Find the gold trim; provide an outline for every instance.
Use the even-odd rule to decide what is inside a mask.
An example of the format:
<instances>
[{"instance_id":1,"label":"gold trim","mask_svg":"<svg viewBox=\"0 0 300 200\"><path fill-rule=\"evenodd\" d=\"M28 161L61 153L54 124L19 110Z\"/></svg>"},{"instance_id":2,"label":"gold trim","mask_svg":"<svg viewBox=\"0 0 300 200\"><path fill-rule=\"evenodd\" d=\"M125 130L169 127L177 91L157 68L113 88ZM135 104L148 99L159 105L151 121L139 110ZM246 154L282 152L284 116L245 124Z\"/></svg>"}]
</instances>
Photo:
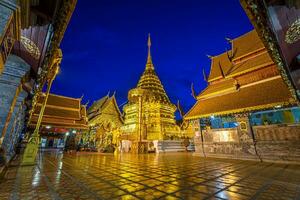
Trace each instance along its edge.
<instances>
[{"instance_id":1,"label":"gold trim","mask_svg":"<svg viewBox=\"0 0 300 200\"><path fill-rule=\"evenodd\" d=\"M204 100L228 94L237 92L239 91L234 88L234 86L233 84L233 88L229 88L225 90L220 90L216 92L210 93L201 97L197 98L199 100ZM240 89L245 88L259 84L270 81L280 78L282 77L280 75L276 75L278 76L275 76L268 78L257 81L243 85L240 86Z\"/></svg>"},{"instance_id":2,"label":"gold trim","mask_svg":"<svg viewBox=\"0 0 300 200\"><path fill-rule=\"evenodd\" d=\"M50 96L54 96L61 97L67 99L78 100L82 99L80 98L74 98L66 96L59 95L51 93ZM46 93L41 93L44 94ZM80 102L81 101L79 101L79 102Z\"/></svg>"},{"instance_id":3,"label":"gold trim","mask_svg":"<svg viewBox=\"0 0 300 200\"><path fill-rule=\"evenodd\" d=\"M279 75L276 76L264 79L251 83L250 83L240 86L240 88L245 88L259 84L270 81L278 79L279 79L282 77Z\"/></svg>"},{"instance_id":4,"label":"gold trim","mask_svg":"<svg viewBox=\"0 0 300 200\"><path fill-rule=\"evenodd\" d=\"M237 57L231 60L234 62L236 60L243 58L243 57L247 57L249 55L253 54L257 52L262 51L266 49L267 48L263 47L258 49L257 49L254 51L250 52L246 54L242 54L244 55ZM260 55L264 53L264 52L260 53L257 55ZM245 60L251 59L252 58L249 58ZM250 33L249 31L248 33ZM241 62L243 62L242 60ZM266 52L267 54L267 51Z\"/></svg>"},{"instance_id":5,"label":"gold trim","mask_svg":"<svg viewBox=\"0 0 300 200\"><path fill-rule=\"evenodd\" d=\"M50 118L54 118L65 119L69 120L67 119L74 120L78 120L82 119L80 115L78 116L80 117L76 118L72 117L73 118L69 117L64 117L58 116L48 115L44 114L43 116ZM33 114L33 117L37 117L40 115L38 114ZM31 121L33 120L32 118Z\"/></svg>"},{"instance_id":6,"label":"gold trim","mask_svg":"<svg viewBox=\"0 0 300 200\"><path fill-rule=\"evenodd\" d=\"M240 72L231 74L225 77L231 78L235 76L237 76L251 72L256 70L265 68L270 66L275 65L273 61L266 63L259 65L258 65L255 67L253 67L247 70L244 70Z\"/></svg>"},{"instance_id":7,"label":"gold trim","mask_svg":"<svg viewBox=\"0 0 300 200\"><path fill-rule=\"evenodd\" d=\"M236 91L236 89L234 85L231 85L233 86L222 90L217 90L219 91L214 92L201 96L201 93L197 99L200 100L208 99L214 97L223 95L232 93Z\"/></svg>"},{"instance_id":8,"label":"gold trim","mask_svg":"<svg viewBox=\"0 0 300 200\"><path fill-rule=\"evenodd\" d=\"M86 125L77 125L77 126L73 124L71 125L65 125L67 126L61 125L55 125L55 128L67 128L65 129L72 128L86 130L88 129L88 126ZM36 125L34 124L29 124L30 127L34 127ZM45 127L46 125L45 126L43 125L42 127Z\"/></svg>"},{"instance_id":9,"label":"gold trim","mask_svg":"<svg viewBox=\"0 0 300 200\"><path fill-rule=\"evenodd\" d=\"M80 112L80 108L76 108L66 107L61 106L51 105L47 104L46 106L46 110L48 108L52 108L60 110L77 111ZM42 103L38 103L36 104L37 108L42 106Z\"/></svg>"},{"instance_id":10,"label":"gold trim","mask_svg":"<svg viewBox=\"0 0 300 200\"><path fill-rule=\"evenodd\" d=\"M212 79L208 79L208 82L212 82L220 79L224 77L220 76L217 76L219 77L216 77Z\"/></svg>"},{"instance_id":11,"label":"gold trim","mask_svg":"<svg viewBox=\"0 0 300 200\"><path fill-rule=\"evenodd\" d=\"M202 118L209 117L212 115L219 116L223 115L234 114L244 112L249 112L254 111L265 110L270 108L274 108L274 107L279 105L283 107L296 105L296 102L295 104L288 102L279 102L275 103L256 106L249 107L245 108L230 110L218 112L210 113L209 114L197 115L191 117L187 117L184 119L189 120Z\"/></svg>"}]
</instances>

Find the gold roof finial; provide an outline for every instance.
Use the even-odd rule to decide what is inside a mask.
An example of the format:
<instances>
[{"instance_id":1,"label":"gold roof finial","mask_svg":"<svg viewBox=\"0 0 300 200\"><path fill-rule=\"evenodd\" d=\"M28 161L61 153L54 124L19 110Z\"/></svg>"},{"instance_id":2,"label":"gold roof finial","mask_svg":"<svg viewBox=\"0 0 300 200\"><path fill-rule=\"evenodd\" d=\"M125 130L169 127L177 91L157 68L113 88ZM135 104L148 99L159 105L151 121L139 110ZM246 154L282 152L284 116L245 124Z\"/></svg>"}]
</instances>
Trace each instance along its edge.
<instances>
[{"instance_id":1,"label":"gold roof finial","mask_svg":"<svg viewBox=\"0 0 300 200\"><path fill-rule=\"evenodd\" d=\"M150 50L151 44L151 40L150 33L148 33L148 46Z\"/></svg>"},{"instance_id":2,"label":"gold roof finial","mask_svg":"<svg viewBox=\"0 0 300 200\"><path fill-rule=\"evenodd\" d=\"M152 62L151 51L151 41L150 32L148 35L148 40L147 44L148 48L148 55L147 60L146 69L154 69Z\"/></svg>"}]
</instances>

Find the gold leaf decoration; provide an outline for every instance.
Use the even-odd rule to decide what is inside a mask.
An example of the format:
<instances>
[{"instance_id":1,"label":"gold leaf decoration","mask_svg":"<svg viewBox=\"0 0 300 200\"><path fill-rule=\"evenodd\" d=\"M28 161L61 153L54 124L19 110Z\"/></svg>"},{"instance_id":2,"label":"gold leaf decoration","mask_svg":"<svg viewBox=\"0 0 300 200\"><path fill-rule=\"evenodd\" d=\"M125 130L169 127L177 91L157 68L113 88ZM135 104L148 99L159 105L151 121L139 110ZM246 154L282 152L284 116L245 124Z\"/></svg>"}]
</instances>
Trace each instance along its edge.
<instances>
[{"instance_id":1,"label":"gold leaf decoration","mask_svg":"<svg viewBox=\"0 0 300 200\"><path fill-rule=\"evenodd\" d=\"M297 19L296 21L292 23L292 24L287 31L285 37L285 41L289 44L291 44L297 42L300 38L300 19Z\"/></svg>"},{"instance_id":2,"label":"gold leaf decoration","mask_svg":"<svg viewBox=\"0 0 300 200\"><path fill-rule=\"evenodd\" d=\"M30 55L36 59L39 59L40 55L41 54L39 49L35 43L31 40L23 36L21 36L21 42L25 48L30 54Z\"/></svg>"}]
</instances>

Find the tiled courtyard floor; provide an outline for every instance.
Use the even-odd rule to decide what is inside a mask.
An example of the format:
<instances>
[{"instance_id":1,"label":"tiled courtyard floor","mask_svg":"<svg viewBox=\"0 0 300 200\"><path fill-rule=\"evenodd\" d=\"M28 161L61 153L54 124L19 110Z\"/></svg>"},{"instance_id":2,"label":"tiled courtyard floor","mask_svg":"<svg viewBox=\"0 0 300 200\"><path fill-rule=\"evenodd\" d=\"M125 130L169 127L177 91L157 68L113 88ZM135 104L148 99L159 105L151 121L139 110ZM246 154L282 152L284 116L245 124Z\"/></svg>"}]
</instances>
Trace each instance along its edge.
<instances>
[{"instance_id":1,"label":"tiled courtyard floor","mask_svg":"<svg viewBox=\"0 0 300 200\"><path fill-rule=\"evenodd\" d=\"M53 152L45 152L40 154L37 166L18 167L14 166L10 167L4 179L0 184L0 199L44 199L121 199L231 199L235 200L244 199L300 199L300 166L292 165L264 163L215 159L204 159L188 153L180 153L137 155L119 155L87 154L82 153L75 155L61 154Z\"/></svg>"}]
</instances>

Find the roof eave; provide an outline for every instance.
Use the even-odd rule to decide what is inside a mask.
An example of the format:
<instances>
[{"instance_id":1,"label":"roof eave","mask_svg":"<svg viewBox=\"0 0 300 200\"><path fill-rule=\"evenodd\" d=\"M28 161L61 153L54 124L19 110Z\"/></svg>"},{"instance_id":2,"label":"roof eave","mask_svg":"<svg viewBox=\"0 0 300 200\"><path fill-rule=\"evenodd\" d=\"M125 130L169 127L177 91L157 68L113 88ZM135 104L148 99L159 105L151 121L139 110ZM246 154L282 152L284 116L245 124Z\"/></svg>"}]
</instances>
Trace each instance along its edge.
<instances>
[{"instance_id":1,"label":"roof eave","mask_svg":"<svg viewBox=\"0 0 300 200\"><path fill-rule=\"evenodd\" d=\"M186 120L192 120L196 119L205 118L212 116L222 116L232 114L236 114L240 113L258 111L267 110L279 105L282 107L291 107L297 105L296 103L286 102L278 102L269 104L254 106L250 107L237 109L224 111L215 112L211 113L203 114L198 115L190 116L185 117Z\"/></svg>"}]
</instances>

